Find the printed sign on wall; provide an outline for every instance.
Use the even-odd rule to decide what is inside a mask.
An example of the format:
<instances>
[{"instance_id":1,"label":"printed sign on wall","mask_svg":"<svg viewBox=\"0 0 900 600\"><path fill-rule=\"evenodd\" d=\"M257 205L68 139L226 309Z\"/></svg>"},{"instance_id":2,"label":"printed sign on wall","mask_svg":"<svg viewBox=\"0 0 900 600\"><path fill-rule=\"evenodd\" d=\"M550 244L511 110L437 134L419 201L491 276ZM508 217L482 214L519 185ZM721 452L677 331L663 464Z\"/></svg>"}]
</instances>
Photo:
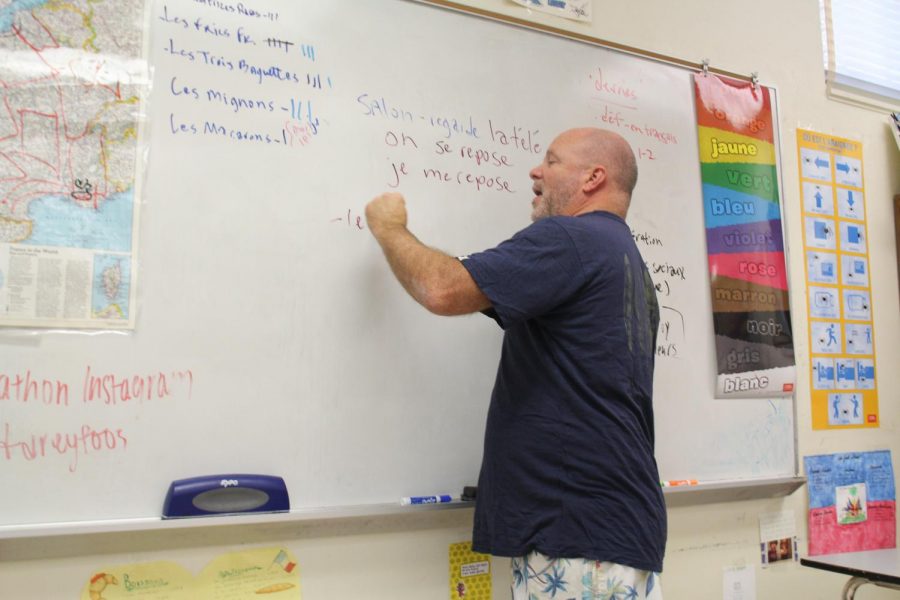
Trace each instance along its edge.
<instances>
[{"instance_id":1,"label":"printed sign on wall","mask_svg":"<svg viewBox=\"0 0 900 600\"><path fill-rule=\"evenodd\" d=\"M791 395L795 382L795 361L788 296L770 90L748 82L723 78L709 74L697 74L694 78L707 242L717 360L717 398L761 398Z\"/></svg>"},{"instance_id":2,"label":"printed sign on wall","mask_svg":"<svg viewBox=\"0 0 900 600\"><path fill-rule=\"evenodd\" d=\"M451 544L448 552L450 572L449 580L450 588L449 600L490 600L492 596L491 555L473 552L470 541Z\"/></svg>"},{"instance_id":3,"label":"printed sign on wall","mask_svg":"<svg viewBox=\"0 0 900 600\"><path fill-rule=\"evenodd\" d=\"M812 425L814 429L858 427L878 427L879 419L866 223L865 196L862 171L862 148L859 142L798 129L798 158L801 177L801 192L811 360Z\"/></svg>"}]
</instances>

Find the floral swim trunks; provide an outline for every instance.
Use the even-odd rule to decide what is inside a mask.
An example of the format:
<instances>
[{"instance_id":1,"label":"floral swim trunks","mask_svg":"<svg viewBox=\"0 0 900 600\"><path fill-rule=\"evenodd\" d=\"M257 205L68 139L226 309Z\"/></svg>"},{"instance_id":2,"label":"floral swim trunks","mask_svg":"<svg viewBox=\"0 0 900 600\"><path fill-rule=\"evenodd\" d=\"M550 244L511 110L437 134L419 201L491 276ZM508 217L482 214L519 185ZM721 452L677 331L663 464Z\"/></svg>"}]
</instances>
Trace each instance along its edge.
<instances>
[{"instance_id":1,"label":"floral swim trunks","mask_svg":"<svg viewBox=\"0 0 900 600\"><path fill-rule=\"evenodd\" d=\"M537 552L532 552L525 556L512 559L512 600L663 600L659 574L613 563L582 559L551 558Z\"/></svg>"}]
</instances>

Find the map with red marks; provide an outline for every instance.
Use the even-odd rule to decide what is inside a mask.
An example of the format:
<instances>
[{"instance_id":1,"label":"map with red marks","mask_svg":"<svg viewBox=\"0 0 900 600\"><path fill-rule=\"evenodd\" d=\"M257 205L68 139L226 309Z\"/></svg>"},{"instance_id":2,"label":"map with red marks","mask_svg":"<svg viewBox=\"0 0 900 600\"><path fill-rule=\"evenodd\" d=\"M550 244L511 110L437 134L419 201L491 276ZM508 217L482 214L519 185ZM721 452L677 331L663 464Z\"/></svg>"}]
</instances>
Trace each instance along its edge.
<instances>
[{"instance_id":1,"label":"map with red marks","mask_svg":"<svg viewBox=\"0 0 900 600\"><path fill-rule=\"evenodd\" d=\"M148 84L146 62L142 59L144 7L142 0L13 0L0 9L0 174L0 325L98 327L127 325L133 312L132 277L134 228L137 222L134 184L135 180L140 99ZM103 268L115 268L115 278Z\"/></svg>"}]
</instances>

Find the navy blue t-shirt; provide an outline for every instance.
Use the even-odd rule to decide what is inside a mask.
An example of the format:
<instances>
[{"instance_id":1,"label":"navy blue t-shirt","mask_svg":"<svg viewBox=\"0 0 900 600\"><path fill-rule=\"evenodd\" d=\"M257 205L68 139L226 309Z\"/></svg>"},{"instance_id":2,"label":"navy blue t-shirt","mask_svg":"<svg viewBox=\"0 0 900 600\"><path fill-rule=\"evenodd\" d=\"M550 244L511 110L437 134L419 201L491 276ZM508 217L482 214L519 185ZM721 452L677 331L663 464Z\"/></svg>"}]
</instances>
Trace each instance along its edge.
<instances>
[{"instance_id":1,"label":"navy blue t-shirt","mask_svg":"<svg viewBox=\"0 0 900 600\"><path fill-rule=\"evenodd\" d=\"M573 217L544 217L493 249L463 258L462 262L493 306L489 312L505 330L502 353L488 416L475 516L473 550L503 556L522 556L534 550L556 558L583 558L613 562L645 570L661 572L666 538L666 514L654 453L652 381L659 310L652 281L624 219L604 211Z\"/></svg>"}]
</instances>

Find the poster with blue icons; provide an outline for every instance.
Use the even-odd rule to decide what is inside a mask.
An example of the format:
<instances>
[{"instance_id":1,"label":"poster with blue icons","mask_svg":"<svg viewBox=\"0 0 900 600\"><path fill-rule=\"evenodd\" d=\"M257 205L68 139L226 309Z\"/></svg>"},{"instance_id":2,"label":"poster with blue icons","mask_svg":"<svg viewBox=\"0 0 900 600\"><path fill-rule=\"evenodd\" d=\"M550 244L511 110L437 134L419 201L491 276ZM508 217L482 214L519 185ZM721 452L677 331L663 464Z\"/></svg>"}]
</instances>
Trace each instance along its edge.
<instances>
[{"instance_id":1,"label":"poster with blue icons","mask_svg":"<svg viewBox=\"0 0 900 600\"><path fill-rule=\"evenodd\" d=\"M833 253L810 250L807 253L807 269L808 281L811 283L819 283L836 284L838 271L837 264L837 256Z\"/></svg>"},{"instance_id":2,"label":"poster with blue icons","mask_svg":"<svg viewBox=\"0 0 900 600\"><path fill-rule=\"evenodd\" d=\"M801 182L809 341L811 356L811 386L812 420L814 429L878 427L880 421L878 403L874 332L872 315L863 170L862 146L860 142L805 130L798 130L798 159Z\"/></svg>"},{"instance_id":3,"label":"poster with blue icons","mask_svg":"<svg viewBox=\"0 0 900 600\"><path fill-rule=\"evenodd\" d=\"M806 246L810 248L832 250L836 250L836 238L837 230L834 219L820 216L806 216L805 221Z\"/></svg>"}]
</instances>

